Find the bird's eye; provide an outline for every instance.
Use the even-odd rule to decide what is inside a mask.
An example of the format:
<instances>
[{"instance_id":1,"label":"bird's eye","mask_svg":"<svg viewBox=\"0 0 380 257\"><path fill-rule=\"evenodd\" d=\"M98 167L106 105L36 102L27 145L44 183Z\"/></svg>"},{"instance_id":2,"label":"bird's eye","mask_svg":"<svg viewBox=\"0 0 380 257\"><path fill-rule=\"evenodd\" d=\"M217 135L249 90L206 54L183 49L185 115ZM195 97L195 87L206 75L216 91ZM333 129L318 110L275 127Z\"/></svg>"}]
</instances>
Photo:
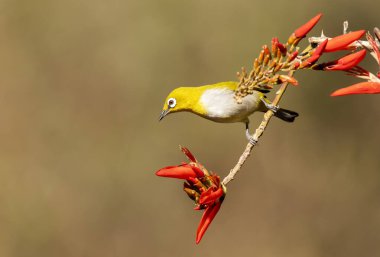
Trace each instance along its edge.
<instances>
[{"instance_id":1,"label":"bird's eye","mask_svg":"<svg viewBox=\"0 0 380 257\"><path fill-rule=\"evenodd\" d=\"M171 108L175 107L176 103L176 99L172 98L171 97L168 101L168 106Z\"/></svg>"}]
</instances>

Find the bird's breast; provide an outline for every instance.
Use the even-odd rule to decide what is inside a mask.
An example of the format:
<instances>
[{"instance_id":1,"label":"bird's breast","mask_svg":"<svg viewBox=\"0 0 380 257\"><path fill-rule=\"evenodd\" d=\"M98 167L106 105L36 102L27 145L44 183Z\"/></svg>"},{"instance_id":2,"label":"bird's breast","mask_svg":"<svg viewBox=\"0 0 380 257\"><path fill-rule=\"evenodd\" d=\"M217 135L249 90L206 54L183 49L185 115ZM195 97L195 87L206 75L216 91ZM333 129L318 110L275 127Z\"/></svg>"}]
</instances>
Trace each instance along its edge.
<instances>
[{"instance_id":1,"label":"bird's breast","mask_svg":"<svg viewBox=\"0 0 380 257\"><path fill-rule=\"evenodd\" d=\"M214 88L205 90L200 99L200 103L203 107L206 113L202 116L211 120L219 122L236 122L245 121L249 115L258 110L261 102L260 99L260 92L255 92L251 95L244 97L242 103L238 104L234 98L234 91L228 88Z\"/></svg>"}]
</instances>

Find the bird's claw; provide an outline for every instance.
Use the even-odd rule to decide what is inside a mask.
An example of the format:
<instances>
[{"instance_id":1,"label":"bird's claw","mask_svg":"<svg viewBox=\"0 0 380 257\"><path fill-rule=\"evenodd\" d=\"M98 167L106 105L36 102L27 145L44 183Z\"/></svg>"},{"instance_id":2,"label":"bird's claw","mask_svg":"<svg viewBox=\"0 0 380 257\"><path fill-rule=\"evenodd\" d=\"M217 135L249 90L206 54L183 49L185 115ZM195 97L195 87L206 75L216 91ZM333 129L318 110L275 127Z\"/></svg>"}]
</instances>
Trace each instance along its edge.
<instances>
[{"instance_id":1,"label":"bird's claw","mask_svg":"<svg viewBox=\"0 0 380 257\"><path fill-rule=\"evenodd\" d=\"M263 97L261 100L269 110L270 110L274 113L275 113L281 108L277 105L274 105L270 103L268 103Z\"/></svg>"},{"instance_id":2,"label":"bird's claw","mask_svg":"<svg viewBox=\"0 0 380 257\"><path fill-rule=\"evenodd\" d=\"M256 145L258 141L254 139L252 135L251 136L248 129L246 129L246 138L248 139L249 143L255 146Z\"/></svg>"},{"instance_id":3,"label":"bird's claw","mask_svg":"<svg viewBox=\"0 0 380 257\"><path fill-rule=\"evenodd\" d=\"M248 140L250 141L248 142L254 146L259 142L252 137L251 136Z\"/></svg>"}]
</instances>

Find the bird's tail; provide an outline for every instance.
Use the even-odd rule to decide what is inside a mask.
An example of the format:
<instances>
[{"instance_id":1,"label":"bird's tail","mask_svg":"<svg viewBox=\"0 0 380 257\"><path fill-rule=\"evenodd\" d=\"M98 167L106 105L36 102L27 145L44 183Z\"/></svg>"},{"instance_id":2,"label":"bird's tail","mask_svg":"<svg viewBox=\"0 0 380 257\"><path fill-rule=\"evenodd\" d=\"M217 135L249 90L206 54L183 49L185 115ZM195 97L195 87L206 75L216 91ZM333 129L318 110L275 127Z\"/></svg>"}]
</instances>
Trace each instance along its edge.
<instances>
[{"instance_id":1,"label":"bird's tail","mask_svg":"<svg viewBox=\"0 0 380 257\"><path fill-rule=\"evenodd\" d=\"M281 108L277 110L274 115L282 120L286 121L287 122L294 122L295 118L299 116L300 115L296 112Z\"/></svg>"}]
</instances>

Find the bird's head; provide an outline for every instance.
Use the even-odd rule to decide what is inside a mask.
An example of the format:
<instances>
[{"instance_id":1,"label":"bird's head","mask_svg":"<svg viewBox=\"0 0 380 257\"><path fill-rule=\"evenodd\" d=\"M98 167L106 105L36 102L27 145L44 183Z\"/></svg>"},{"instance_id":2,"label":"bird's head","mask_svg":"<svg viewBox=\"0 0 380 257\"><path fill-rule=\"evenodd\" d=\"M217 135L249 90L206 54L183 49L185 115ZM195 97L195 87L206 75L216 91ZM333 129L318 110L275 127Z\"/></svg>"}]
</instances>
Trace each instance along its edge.
<instances>
[{"instance_id":1,"label":"bird's head","mask_svg":"<svg viewBox=\"0 0 380 257\"><path fill-rule=\"evenodd\" d=\"M171 113L183 111L194 111L198 102L200 95L198 91L196 88L186 87L179 87L170 92L165 101L159 120L161 120L167 115Z\"/></svg>"}]
</instances>

